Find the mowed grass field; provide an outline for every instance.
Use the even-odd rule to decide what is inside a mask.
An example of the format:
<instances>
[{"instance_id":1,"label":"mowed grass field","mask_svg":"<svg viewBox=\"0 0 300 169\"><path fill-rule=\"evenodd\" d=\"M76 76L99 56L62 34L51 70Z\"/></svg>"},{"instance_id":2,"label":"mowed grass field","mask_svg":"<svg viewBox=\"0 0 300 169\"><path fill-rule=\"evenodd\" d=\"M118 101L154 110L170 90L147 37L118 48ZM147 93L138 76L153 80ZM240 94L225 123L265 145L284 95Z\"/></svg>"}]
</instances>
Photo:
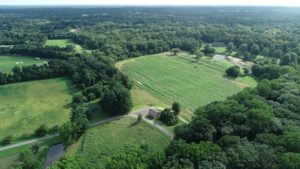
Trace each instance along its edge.
<instances>
[{"instance_id":1,"label":"mowed grass field","mask_svg":"<svg viewBox=\"0 0 300 169\"><path fill-rule=\"evenodd\" d=\"M128 76L135 81L136 87L146 91L148 93L162 102L169 105L175 101L179 101L185 110L180 116L188 120L192 117L192 111L213 101L222 100L240 91L246 87L252 87L256 85L256 81L252 77L246 76L235 79L231 79L225 76L225 69L232 65L225 60L219 61L206 58L202 58L199 62L195 62L192 56L185 53L182 53L177 56L172 56L168 53L146 56L124 61L117 64L117 67L123 71ZM139 95L133 95L133 100L137 100L134 97Z\"/></svg>"},{"instance_id":2,"label":"mowed grass field","mask_svg":"<svg viewBox=\"0 0 300 169\"><path fill-rule=\"evenodd\" d=\"M64 122L68 121L70 113L70 108L68 104L72 101L72 97L70 94L71 87L70 82L62 78L55 78L57 79L43 80L12 84L0 86L0 117L1 121L0 126L0 137L4 137L10 135L12 135L16 137L20 137L24 134L32 134L40 125L44 124L50 127L63 124Z\"/></svg>"},{"instance_id":3,"label":"mowed grass field","mask_svg":"<svg viewBox=\"0 0 300 169\"><path fill-rule=\"evenodd\" d=\"M133 106L132 111L138 110L147 107L167 107L168 105L164 103L150 94L146 91L140 88L135 86L131 91L132 100L134 107Z\"/></svg>"},{"instance_id":4,"label":"mowed grass field","mask_svg":"<svg viewBox=\"0 0 300 169\"><path fill-rule=\"evenodd\" d=\"M148 145L149 151L154 151L161 150L167 146L170 140L158 130L150 125L144 122L137 123L137 119L128 117L123 117L125 118L118 119L94 128L89 129L85 135L84 140L82 140L81 151L80 153L83 157L85 159L87 168L104 168L104 164L110 156L127 148L130 147L130 148L135 147L137 148L143 145Z\"/></svg>"},{"instance_id":5,"label":"mowed grass field","mask_svg":"<svg viewBox=\"0 0 300 169\"><path fill-rule=\"evenodd\" d=\"M76 44L69 39L53 39L51 40L47 40L45 46L57 46L61 48L64 48L69 45L74 45L75 47L75 51L78 52L82 52L83 50L83 49L80 45Z\"/></svg>"},{"instance_id":6,"label":"mowed grass field","mask_svg":"<svg viewBox=\"0 0 300 169\"><path fill-rule=\"evenodd\" d=\"M43 64L48 60L42 59L38 60L33 57L23 56L17 56L5 55L1 55L0 58L0 71L3 72L7 73L11 73L13 68L16 66L22 67L23 66L33 65L34 64L39 65Z\"/></svg>"}]
</instances>

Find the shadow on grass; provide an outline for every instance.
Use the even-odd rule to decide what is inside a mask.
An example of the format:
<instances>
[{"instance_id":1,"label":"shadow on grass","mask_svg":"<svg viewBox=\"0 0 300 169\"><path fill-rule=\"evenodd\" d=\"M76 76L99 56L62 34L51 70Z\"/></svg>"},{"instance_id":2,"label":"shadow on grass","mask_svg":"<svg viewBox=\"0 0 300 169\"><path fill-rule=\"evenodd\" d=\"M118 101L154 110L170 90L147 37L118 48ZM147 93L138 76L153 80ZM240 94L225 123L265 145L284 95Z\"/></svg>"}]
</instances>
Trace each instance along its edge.
<instances>
[{"instance_id":1,"label":"shadow on grass","mask_svg":"<svg viewBox=\"0 0 300 169\"><path fill-rule=\"evenodd\" d=\"M135 126L139 124L140 123L142 122L137 120L136 121L130 124L129 127L130 128Z\"/></svg>"},{"instance_id":2,"label":"shadow on grass","mask_svg":"<svg viewBox=\"0 0 300 169\"><path fill-rule=\"evenodd\" d=\"M63 108L67 109L72 107L72 103L70 103L63 105Z\"/></svg>"},{"instance_id":3,"label":"shadow on grass","mask_svg":"<svg viewBox=\"0 0 300 169\"><path fill-rule=\"evenodd\" d=\"M234 80L238 78L237 76L237 78L231 77L225 74L224 73L222 77L227 79L230 80Z\"/></svg>"}]
</instances>

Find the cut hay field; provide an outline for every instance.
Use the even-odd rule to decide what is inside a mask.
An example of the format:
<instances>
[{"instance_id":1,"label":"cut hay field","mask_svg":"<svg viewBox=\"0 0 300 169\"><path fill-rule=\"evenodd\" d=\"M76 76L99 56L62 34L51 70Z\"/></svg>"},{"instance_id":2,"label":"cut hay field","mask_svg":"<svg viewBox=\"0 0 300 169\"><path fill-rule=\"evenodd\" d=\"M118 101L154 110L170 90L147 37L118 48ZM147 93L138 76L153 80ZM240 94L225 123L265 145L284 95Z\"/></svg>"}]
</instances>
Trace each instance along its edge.
<instances>
[{"instance_id":1,"label":"cut hay field","mask_svg":"<svg viewBox=\"0 0 300 169\"><path fill-rule=\"evenodd\" d=\"M24 134L32 134L40 125L44 124L50 127L57 125L61 125L69 119L70 108L68 104L71 102L72 97L70 94L71 87L70 82L62 78L55 78L57 79L43 80L12 84L0 86L0 117L1 121L0 126L0 137L4 137L9 135L13 135L18 138Z\"/></svg>"},{"instance_id":2,"label":"cut hay field","mask_svg":"<svg viewBox=\"0 0 300 169\"><path fill-rule=\"evenodd\" d=\"M34 64L39 65L44 64L45 60L46 61L48 60L42 59L38 60L33 57L23 56L15 56L7 55L4 55L0 56L0 70L1 72L10 73L15 66L21 66L19 67L25 66L32 65Z\"/></svg>"},{"instance_id":3,"label":"cut hay field","mask_svg":"<svg viewBox=\"0 0 300 169\"><path fill-rule=\"evenodd\" d=\"M158 130L155 128L144 122L137 123L137 119L128 117L125 117L118 120L112 121L103 125L93 128L89 129L86 134L81 146L82 151L78 153L80 153L86 161L86 168L103 168L106 161L109 157L115 153L119 152L128 148L136 147L137 148L143 145L148 145L149 151L154 151L161 150L167 146L170 140Z\"/></svg>"},{"instance_id":4,"label":"cut hay field","mask_svg":"<svg viewBox=\"0 0 300 169\"><path fill-rule=\"evenodd\" d=\"M136 82L136 87L145 91L165 104L170 104L174 101L179 101L185 110L180 116L188 120L192 117L192 112L200 106L203 106L213 101L222 100L240 91L246 87L252 87L256 85L256 81L251 77L241 77L233 80L224 76L226 68L233 65L225 60L220 61L206 58L203 58L198 62L193 61L192 56L185 53L182 53L177 56L171 56L167 53L148 56L145 56L117 63L117 67L123 71L127 75ZM133 95L133 100L137 100L135 97L139 95Z\"/></svg>"},{"instance_id":5,"label":"cut hay field","mask_svg":"<svg viewBox=\"0 0 300 169\"><path fill-rule=\"evenodd\" d=\"M78 52L82 52L83 50L83 48L79 45L75 43L68 39L53 39L51 40L47 40L45 46L57 46L61 48L64 48L69 45L74 45L75 47L75 51Z\"/></svg>"}]
</instances>

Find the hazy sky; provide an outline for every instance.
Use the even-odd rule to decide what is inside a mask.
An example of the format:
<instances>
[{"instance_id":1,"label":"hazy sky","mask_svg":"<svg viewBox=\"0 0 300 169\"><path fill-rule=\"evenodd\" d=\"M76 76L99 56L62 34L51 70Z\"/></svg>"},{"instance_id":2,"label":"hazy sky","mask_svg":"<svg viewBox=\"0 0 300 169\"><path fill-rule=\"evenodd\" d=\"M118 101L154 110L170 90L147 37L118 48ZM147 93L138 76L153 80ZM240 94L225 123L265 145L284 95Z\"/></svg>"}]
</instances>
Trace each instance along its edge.
<instances>
[{"instance_id":1,"label":"hazy sky","mask_svg":"<svg viewBox=\"0 0 300 169\"><path fill-rule=\"evenodd\" d=\"M300 6L300 0L0 0L0 5L68 5L72 4L73 5L91 5L95 4L102 5L261 5L266 6L264 5L281 6Z\"/></svg>"}]
</instances>

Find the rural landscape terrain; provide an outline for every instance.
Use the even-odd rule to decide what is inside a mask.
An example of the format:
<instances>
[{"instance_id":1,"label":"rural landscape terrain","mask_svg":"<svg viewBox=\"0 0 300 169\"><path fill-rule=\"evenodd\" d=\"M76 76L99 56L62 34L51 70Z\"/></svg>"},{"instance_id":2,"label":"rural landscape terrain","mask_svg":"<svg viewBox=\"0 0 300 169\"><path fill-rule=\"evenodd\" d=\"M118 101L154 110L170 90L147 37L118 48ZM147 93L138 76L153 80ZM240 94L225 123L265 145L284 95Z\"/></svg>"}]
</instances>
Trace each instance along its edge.
<instances>
[{"instance_id":1,"label":"rural landscape terrain","mask_svg":"<svg viewBox=\"0 0 300 169\"><path fill-rule=\"evenodd\" d=\"M202 6L188 7L158 7L45 6L41 7L21 6L0 6L0 169L300 169L300 8L274 7L224 7Z\"/></svg>"}]
</instances>

